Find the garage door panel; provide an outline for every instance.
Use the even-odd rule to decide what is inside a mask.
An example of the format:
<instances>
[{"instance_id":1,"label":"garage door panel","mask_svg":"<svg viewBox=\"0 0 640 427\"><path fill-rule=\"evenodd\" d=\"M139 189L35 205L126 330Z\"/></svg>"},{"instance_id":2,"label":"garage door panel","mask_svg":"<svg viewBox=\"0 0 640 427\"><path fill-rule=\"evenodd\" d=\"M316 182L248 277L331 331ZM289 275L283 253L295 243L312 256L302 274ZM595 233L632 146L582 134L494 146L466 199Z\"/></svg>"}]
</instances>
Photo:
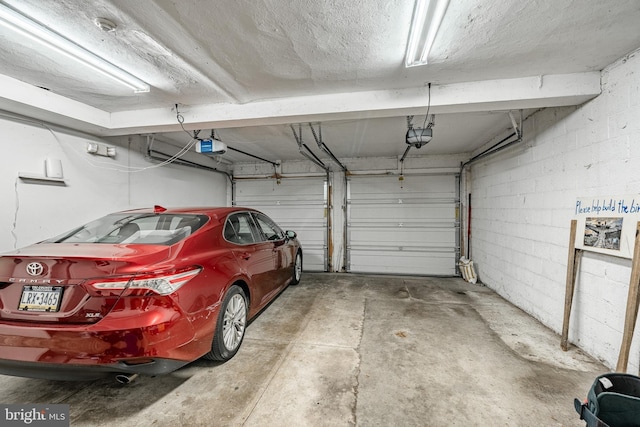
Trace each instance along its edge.
<instances>
[{"instance_id":1,"label":"garage door panel","mask_svg":"<svg viewBox=\"0 0 640 427\"><path fill-rule=\"evenodd\" d=\"M423 221L438 220L447 220L451 222L452 215L455 215L455 209L450 206L455 202L452 198L448 206L438 205L412 205L408 204L402 205L382 205L368 204L364 205L360 204L356 205L352 203L352 206L357 206L357 209L352 209L351 220L373 220L389 222L409 221L419 219Z\"/></svg>"},{"instance_id":2,"label":"garage door panel","mask_svg":"<svg viewBox=\"0 0 640 427\"><path fill-rule=\"evenodd\" d=\"M243 195L262 196L265 198L272 193L278 196L290 196L290 197L317 193L321 195L325 192L324 185L325 180L321 178L298 178L296 179L285 179L281 180L279 185L274 179L265 179L261 180L255 179L244 180L240 179L236 180L236 195Z\"/></svg>"},{"instance_id":3,"label":"garage door panel","mask_svg":"<svg viewBox=\"0 0 640 427\"><path fill-rule=\"evenodd\" d=\"M292 179L282 180L280 184L276 184L273 180L237 180L234 205L254 208L263 212L273 219L282 229L296 232L303 248L303 258L304 269L310 271L325 271L327 267L327 248L326 187L324 179L315 178L311 179Z\"/></svg>"},{"instance_id":4,"label":"garage door panel","mask_svg":"<svg viewBox=\"0 0 640 427\"><path fill-rule=\"evenodd\" d=\"M425 275L425 271L436 272L440 273L428 273L431 275L440 275L451 276L456 274L455 265L451 263L451 258L456 254L443 250L440 253L432 248L426 251L405 251L401 252L393 251L370 251L365 247L361 247L356 253L350 262L356 267L351 269L351 272L358 273L373 273L406 274ZM375 262L376 259L383 259L388 260L384 263Z\"/></svg>"},{"instance_id":5,"label":"garage door panel","mask_svg":"<svg viewBox=\"0 0 640 427\"><path fill-rule=\"evenodd\" d=\"M389 176L381 177L354 177L353 181L358 180L362 181L358 186L357 192L352 193L353 200L369 197L375 198L384 197L390 195L409 195L414 194L423 197L435 197L439 194L447 194L453 196L456 194L456 188L448 186L455 180L455 175L429 175L427 176L405 176L402 182L398 180L398 177ZM369 183L364 181L369 179Z\"/></svg>"},{"instance_id":6,"label":"garage door panel","mask_svg":"<svg viewBox=\"0 0 640 427\"><path fill-rule=\"evenodd\" d=\"M291 206L279 204L275 202L269 203L251 203L250 207L263 211L269 216L273 218L282 227L281 221L289 225L301 227L315 226L325 229L326 218L324 216L324 206L318 206L314 207L309 205L303 207L299 206ZM267 213L268 210L271 214Z\"/></svg>"},{"instance_id":7,"label":"garage door panel","mask_svg":"<svg viewBox=\"0 0 640 427\"><path fill-rule=\"evenodd\" d=\"M365 244L375 247L382 244L380 242L398 242L394 247L400 247L413 246L417 244L426 244L430 246L434 245L438 246L445 245L450 248L455 242L456 234L449 231L439 231L435 230L431 231L420 230L420 233L415 230L404 230L400 232L396 231L386 231L380 230L373 235L369 230L352 230L351 238L353 242L358 242L357 246L361 246Z\"/></svg>"},{"instance_id":8,"label":"garage door panel","mask_svg":"<svg viewBox=\"0 0 640 427\"><path fill-rule=\"evenodd\" d=\"M459 236L457 185L457 177L453 175L431 176L407 176L401 185L396 177L352 177L349 182L348 209L348 271L358 272L435 275L455 275Z\"/></svg>"}]
</instances>

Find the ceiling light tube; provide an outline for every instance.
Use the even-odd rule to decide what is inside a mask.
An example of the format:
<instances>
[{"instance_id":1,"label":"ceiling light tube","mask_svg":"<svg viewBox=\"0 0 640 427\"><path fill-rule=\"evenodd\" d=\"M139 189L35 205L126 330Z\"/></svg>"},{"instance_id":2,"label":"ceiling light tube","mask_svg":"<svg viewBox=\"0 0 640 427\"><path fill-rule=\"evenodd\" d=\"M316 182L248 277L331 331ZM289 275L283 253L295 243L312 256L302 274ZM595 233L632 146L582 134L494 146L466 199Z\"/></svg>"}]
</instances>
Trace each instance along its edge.
<instances>
[{"instance_id":1,"label":"ceiling light tube","mask_svg":"<svg viewBox=\"0 0 640 427\"><path fill-rule=\"evenodd\" d=\"M150 92L150 86L143 81L112 64L56 33L48 29L4 5L0 4L0 24L29 38L51 49L63 54L120 83L132 89L137 93Z\"/></svg>"},{"instance_id":2,"label":"ceiling light tube","mask_svg":"<svg viewBox=\"0 0 640 427\"><path fill-rule=\"evenodd\" d=\"M439 28L444 16L450 0L416 0L412 22L410 30L405 61L405 66L409 67L423 65L427 64L427 57L432 46Z\"/></svg>"}]
</instances>

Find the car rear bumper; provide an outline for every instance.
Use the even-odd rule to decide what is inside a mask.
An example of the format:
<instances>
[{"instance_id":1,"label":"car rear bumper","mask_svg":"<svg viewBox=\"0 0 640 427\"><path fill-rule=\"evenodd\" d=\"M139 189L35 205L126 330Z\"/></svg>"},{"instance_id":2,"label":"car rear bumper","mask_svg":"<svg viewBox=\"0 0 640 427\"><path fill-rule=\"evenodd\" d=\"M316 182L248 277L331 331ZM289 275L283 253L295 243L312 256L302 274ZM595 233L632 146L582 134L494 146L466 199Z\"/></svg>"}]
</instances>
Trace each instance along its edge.
<instances>
[{"instance_id":1,"label":"car rear bumper","mask_svg":"<svg viewBox=\"0 0 640 427\"><path fill-rule=\"evenodd\" d=\"M31 378L66 381L87 381L99 379L110 375L123 374L139 374L152 376L166 374L176 370L189 363L188 361L184 361L167 359L156 359L144 364L129 365L123 362L110 364L94 365L80 365L17 361L0 359L0 374L7 375Z\"/></svg>"},{"instance_id":2,"label":"car rear bumper","mask_svg":"<svg viewBox=\"0 0 640 427\"><path fill-rule=\"evenodd\" d=\"M88 380L101 377L111 373L135 373L149 375L166 374L200 357L211 349L211 340L208 331L198 330L187 316L170 306L156 307L133 314L108 316L96 323L88 325L50 324L28 324L4 321L0 323L0 374L40 378ZM216 325L208 325L207 329Z\"/></svg>"}]
</instances>

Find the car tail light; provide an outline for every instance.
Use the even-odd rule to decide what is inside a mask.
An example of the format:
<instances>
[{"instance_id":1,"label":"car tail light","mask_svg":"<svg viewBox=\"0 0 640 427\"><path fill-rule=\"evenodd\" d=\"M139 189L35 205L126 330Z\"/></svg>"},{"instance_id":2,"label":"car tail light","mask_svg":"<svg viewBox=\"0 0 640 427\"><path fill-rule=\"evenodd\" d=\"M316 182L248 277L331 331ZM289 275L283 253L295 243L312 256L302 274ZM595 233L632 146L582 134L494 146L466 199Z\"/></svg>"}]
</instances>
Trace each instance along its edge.
<instances>
[{"instance_id":1,"label":"car tail light","mask_svg":"<svg viewBox=\"0 0 640 427\"><path fill-rule=\"evenodd\" d=\"M130 291L130 294L137 294L136 290L151 291L160 295L168 295L174 292L201 272L203 268L197 267L184 270L138 275L128 278L116 278L91 282L89 285L97 290L122 290L126 289Z\"/></svg>"}]
</instances>

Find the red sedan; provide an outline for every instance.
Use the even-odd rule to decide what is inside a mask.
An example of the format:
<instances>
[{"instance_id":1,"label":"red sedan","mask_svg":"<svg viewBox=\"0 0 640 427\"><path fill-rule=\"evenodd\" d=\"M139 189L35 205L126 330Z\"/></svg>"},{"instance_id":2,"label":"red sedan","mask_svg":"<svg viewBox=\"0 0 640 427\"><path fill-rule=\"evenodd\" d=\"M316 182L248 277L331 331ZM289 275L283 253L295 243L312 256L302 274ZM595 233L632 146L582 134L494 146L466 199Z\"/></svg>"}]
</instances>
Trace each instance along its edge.
<instances>
[{"instance_id":1,"label":"red sedan","mask_svg":"<svg viewBox=\"0 0 640 427\"><path fill-rule=\"evenodd\" d=\"M94 379L110 373L120 374L120 380L126 382L135 374L165 374L201 357L224 362L234 356L240 347L248 321L258 313L288 285L299 283L302 270L302 250L294 232L284 232L267 216L255 210L243 208L193 208L167 209L157 206L153 209L133 210L111 214L57 237L0 256L0 374L53 379Z\"/></svg>"}]
</instances>

